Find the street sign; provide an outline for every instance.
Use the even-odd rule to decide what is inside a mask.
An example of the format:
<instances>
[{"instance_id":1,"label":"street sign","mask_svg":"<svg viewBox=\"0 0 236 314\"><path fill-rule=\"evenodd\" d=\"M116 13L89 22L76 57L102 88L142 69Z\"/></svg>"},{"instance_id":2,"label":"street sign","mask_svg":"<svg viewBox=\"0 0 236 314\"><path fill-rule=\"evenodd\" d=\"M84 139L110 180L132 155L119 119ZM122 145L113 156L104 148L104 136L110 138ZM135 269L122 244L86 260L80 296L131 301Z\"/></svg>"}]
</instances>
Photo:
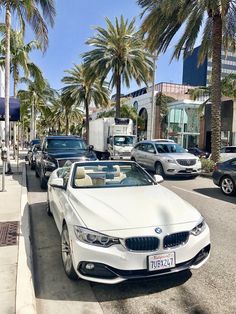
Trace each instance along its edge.
<instances>
[{"instance_id":1,"label":"street sign","mask_svg":"<svg viewBox=\"0 0 236 314\"><path fill-rule=\"evenodd\" d=\"M19 121L20 119L20 103L19 99L11 97L9 101L9 120L12 121ZM4 121L5 119L5 98L0 97L0 121Z\"/></svg>"}]
</instances>

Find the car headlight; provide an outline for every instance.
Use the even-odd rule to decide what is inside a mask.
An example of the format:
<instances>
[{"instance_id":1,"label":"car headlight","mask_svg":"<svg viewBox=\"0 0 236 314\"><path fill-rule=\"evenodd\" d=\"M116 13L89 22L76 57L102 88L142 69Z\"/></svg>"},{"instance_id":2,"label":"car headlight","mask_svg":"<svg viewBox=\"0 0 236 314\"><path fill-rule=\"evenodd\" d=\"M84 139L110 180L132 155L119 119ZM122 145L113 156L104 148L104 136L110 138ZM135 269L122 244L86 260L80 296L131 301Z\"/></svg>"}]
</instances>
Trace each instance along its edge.
<instances>
[{"instance_id":1,"label":"car headlight","mask_svg":"<svg viewBox=\"0 0 236 314\"><path fill-rule=\"evenodd\" d=\"M202 220L201 223L200 223L195 227L191 230L191 234L195 235L193 236L198 236L200 234L205 230L206 226L206 224L204 220Z\"/></svg>"},{"instance_id":2,"label":"car headlight","mask_svg":"<svg viewBox=\"0 0 236 314\"><path fill-rule=\"evenodd\" d=\"M165 162L176 164L176 161L174 159L168 158L163 159L165 160Z\"/></svg>"},{"instance_id":3,"label":"car headlight","mask_svg":"<svg viewBox=\"0 0 236 314\"><path fill-rule=\"evenodd\" d=\"M74 231L77 238L79 240L82 242L92 245L94 245L102 247L109 247L112 245L119 244L120 242L118 238L111 237L101 233L82 227L74 225Z\"/></svg>"},{"instance_id":4,"label":"car headlight","mask_svg":"<svg viewBox=\"0 0 236 314\"><path fill-rule=\"evenodd\" d=\"M47 160L45 160L44 163L46 167L51 167L56 168L57 167L54 162Z\"/></svg>"}]
</instances>

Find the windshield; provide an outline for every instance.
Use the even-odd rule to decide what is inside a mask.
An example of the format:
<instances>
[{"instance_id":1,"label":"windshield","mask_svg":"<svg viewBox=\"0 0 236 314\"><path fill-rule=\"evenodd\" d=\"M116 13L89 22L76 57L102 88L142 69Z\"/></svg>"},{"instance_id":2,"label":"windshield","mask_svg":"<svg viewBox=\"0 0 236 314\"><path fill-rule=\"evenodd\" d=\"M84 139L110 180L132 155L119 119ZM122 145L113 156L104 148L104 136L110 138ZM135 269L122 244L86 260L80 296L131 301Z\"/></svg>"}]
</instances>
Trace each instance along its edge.
<instances>
[{"instance_id":1,"label":"windshield","mask_svg":"<svg viewBox=\"0 0 236 314\"><path fill-rule=\"evenodd\" d=\"M90 162L88 163L80 163L74 168L73 182L72 184L74 188L102 188L117 187L144 186L156 184L155 183L152 178L140 167L134 163L126 162L128 163L114 162Z\"/></svg>"},{"instance_id":2,"label":"windshield","mask_svg":"<svg viewBox=\"0 0 236 314\"><path fill-rule=\"evenodd\" d=\"M66 150L70 149L75 150L84 150L86 149L86 145L84 141L79 139L48 139L47 142L47 147L45 147L49 150Z\"/></svg>"},{"instance_id":3,"label":"windshield","mask_svg":"<svg viewBox=\"0 0 236 314\"><path fill-rule=\"evenodd\" d=\"M134 137L132 136L114 136L114 145L119 146L133 146L134 142Z\"/></svg>"},{"instance_id":4,"label":"windshield","mask_svg":"<svg viewBox=\"0 0 236 314\"><path fill-rule=\"evenodd\" d=\"M186 153L186 150L184 148L177 144L173 143L157 143L159 144L155 144L156 148L158 152L158 153L162 154L160 153Z\"/></svg>"}]
</instances>

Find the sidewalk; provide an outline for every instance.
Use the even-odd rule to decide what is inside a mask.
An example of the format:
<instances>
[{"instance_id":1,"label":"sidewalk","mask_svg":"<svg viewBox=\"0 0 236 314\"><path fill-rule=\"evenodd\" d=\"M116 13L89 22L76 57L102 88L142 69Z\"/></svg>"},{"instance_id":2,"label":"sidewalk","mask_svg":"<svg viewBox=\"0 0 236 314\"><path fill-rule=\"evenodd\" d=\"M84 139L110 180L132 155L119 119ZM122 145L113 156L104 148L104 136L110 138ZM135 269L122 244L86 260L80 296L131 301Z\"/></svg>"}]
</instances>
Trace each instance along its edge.
<instances>
[{"instance_id":1,"label":"sidewalk","mask_svg":"<svg viewBox=\"0 0 236 314\"><path fill-rule=\"evenodd\" d=\"M13 174L9 176L5 176L5 184L6 192L0 192L0 314L11 314L36 313L35 308L35 302L32 279L29 230L29 222L27 196L26 182L25 165L24 160L20 159L18 168L15 160L11 160ZM0 191L2 190L2 163L0 160ZM23 159L26 151L19 151Z\"/></svg>"}]
</instances>

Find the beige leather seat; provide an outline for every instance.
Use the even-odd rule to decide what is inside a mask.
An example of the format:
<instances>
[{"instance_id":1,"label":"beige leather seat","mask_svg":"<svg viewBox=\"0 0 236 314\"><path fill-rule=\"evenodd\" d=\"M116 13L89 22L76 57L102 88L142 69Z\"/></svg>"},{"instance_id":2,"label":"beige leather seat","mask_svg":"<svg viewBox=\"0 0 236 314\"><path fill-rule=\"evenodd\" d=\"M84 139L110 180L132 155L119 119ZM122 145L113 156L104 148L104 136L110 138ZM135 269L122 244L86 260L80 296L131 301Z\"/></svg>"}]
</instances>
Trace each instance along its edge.
<instances>
[{"instance_id":1,"label":"beige leather seat","mask_svg":"<svg viewBox=\"0 0 236 314\"><path fill-rule=\"evenodd\" d=\"M114 173L114 181L118 181L119 182L126 178L126 175L120 172L120 167L117 165L115 165L114 168L116 171Z\"/></svg>"},{"instance_id":2,"label":"beige leather seat","mask_svg":"<svg viewBox=\"0 0 236 314\"><path fill-rule=\"evenodd\" d=\"M75 185L78 186L89 186L93 185L92 180L85 172L85 171L84 167L77 167L75 178Z\"/></svg>"}]
</instances>

